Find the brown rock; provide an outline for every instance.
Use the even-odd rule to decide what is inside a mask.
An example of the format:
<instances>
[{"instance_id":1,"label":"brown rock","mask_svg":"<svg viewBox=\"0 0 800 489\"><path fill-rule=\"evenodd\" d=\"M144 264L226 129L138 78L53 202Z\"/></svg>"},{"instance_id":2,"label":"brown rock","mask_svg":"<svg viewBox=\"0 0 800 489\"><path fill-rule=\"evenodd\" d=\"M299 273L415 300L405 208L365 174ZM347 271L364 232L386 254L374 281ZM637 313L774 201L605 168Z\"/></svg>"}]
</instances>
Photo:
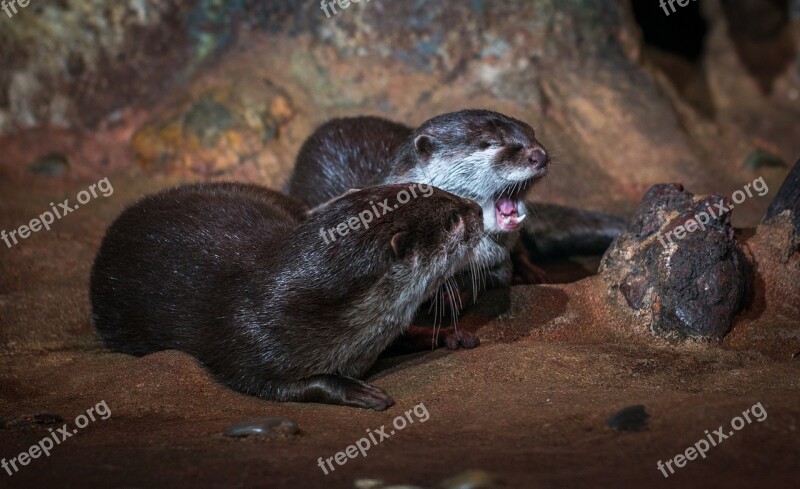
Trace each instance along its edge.
<instances>
[{"instance_id":1,"label":"brown rock","mask_svg":"<svg viewBox=\"0 0 800 489\"><path fill-rule=\"evenodd\" d=\"M621 298L644 319L652 333L658 336L677 337L722 338L729 331L735 314L743 308L750 285L750 266L740 245L736 242L730 222L730 202L718 195L696 197L677 184L655 185L648 191L629 225L628 232L616 240L604 256L600 271L609 287L612 298Z\"/></svg>"}]
</instances>

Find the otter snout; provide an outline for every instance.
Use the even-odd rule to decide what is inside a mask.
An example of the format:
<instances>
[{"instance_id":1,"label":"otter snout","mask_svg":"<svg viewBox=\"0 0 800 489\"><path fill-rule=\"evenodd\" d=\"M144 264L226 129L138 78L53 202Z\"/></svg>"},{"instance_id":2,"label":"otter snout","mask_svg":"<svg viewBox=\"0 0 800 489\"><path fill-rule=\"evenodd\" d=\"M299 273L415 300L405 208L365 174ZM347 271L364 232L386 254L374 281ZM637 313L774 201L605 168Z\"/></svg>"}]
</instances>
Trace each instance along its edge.
<instances>
[{"instance_id":1,"label":"otter snout","mask_svg":"<svg viewBox=\"0 0 800 489\"><path fill-rule=\"evenodd\" d=\"M546 151L541 147L537 146L528 150L527 160L528 164L536 170L544 170L547 166L549 162L549 157Z\"/></svg>"}]
</instances>

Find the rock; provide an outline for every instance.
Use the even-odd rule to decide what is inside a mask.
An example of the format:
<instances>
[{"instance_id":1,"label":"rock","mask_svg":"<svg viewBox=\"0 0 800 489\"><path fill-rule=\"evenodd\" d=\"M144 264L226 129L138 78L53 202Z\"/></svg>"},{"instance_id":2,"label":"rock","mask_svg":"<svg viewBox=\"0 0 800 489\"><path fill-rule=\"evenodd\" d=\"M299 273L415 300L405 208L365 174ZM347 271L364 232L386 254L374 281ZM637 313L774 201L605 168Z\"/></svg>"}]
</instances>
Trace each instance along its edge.
<instances>
[{"instance_id":1,"label":"rock","mask_svg":"<svg viewBox=\"0 0 800 489\"><path fill-rule=\"evenodd\" d=\"M783 218L790 219L794 229L794 235L792 236L790 249L785 250L784 262L788 259L788 255L795 252L800 251L800 160L798 160L786 178L768 209L764 219L764 224L769 224L781 218L778 216L783 216Z\"/></svg>"},{"instance_id":2,"label":"rock","mask_svg":"<svg viewBox=\"0 0 800 489\"><path fill-rule=\"evenodd\" d=\"M205 91L196 98L181 102L139 129L132 139L131 146L140 164L144 166L199 174L204 176L228 174L244 163L260 164L261 157L271 152L271 142L280 136L282 124L287 123L294 115L295 111L287 94L270 84L256 83L251 80L244 80L229 86L219 86Z\"/></svg>"},{"instance_id":3,"label":"rock","mask_svg":"<svg viewBox=\"0 0 800 489\"><path fill-rule=\"evenodd\" d=\"M226 106L205 97L193 104L184 117L183 124L183 130L185 135L194 135L204 147L213 147L217 142L222 133L231 128L234 122L234 116Z\"/></svg>"},{"instance_id":4,"label":"rock","mask_svg":"<svg viewBox=\"0 0 800 489\"><path fill-rule=\"evenodd\" d=\"M52 176L58 176L63 174L69 169L69 161L65 156L59 153L50 153L36 159L28 166L28 170L33 173Z\"/></svg>"},{"instance_id":5,"label":"rock","mask_svg":"<svg viewBox=\"0 0 800 489\"><path fill-rule=\"evenodd\" d=\"M489 488L494 487L494 483L493 479L489 473L481 470L469 470L456 475L441 482L439 487L442 489L472 489Z\"/></svg>"},{"instance_id":6,"label":"rock","mask_svg":"<svg viewBox=\"0 0 800 489\"><path fill-rule=\"evenodd\" d=\"M61 423L64 421L62 417L58 415L49 413L38 413L36 414L28 414L7 418L0 420L0 429L22 428L43 425L49 425Z\"/></svg>"},{"instance_id":7,"label":"rock","mask_svg":"<svg viewBox=\"0 0 800 489\"><path fill-rule=\"evenodd\" d=\"M607 427L617 431L640 431L646 426L649 415L646 411L644 405L633 405L625 408L615 413L606 420Z\"/></svg>"},{"instance_id":8,"label":"rock","mask_svg":"<svg viewBox=\"0 0 800 489\"><path fill-rule=\"evenodd\" d=\"M158 97L170 91L197 68L198 64L211 55L231 45L236 27L236 20L242 15L243 1L225 2L216 0L165 2L150 0L110 3L105 0L65 0L31 7L32 12L20 16L4 26L0 65L4 67L0 80L0 106L10 109L6 115L9 125L26 127L52 123L64 127L92 127L100 123L109 113L132 104L147 107Z\"/></svg>"},{"instance_id":9,"label":"rock","mask_svg":"<svg viewBox=\"0 0 800 489\"><path fill-rule=\"evenodd\" d=\"M224 431L224 436L235 437L260 436L278 436L285 437L295 435L300 431L296 422L290 419L278 417L261 417L243 421L230 426Z\"/></svg>"},{"instance_id":10,"label":"rock","mask_svg":"<svg viewBox=\"0 0 800 489\"><path fill-rule=\"evenodd\" d=\"M767 2L760 0L739 0L734 2L720 2L727 21L730 34L740 60L744 66L757 82L764 93L770 93L776 78L786 71L795 59L796 46L793 38L787 2Z\"/></svg>"},{"instance_id":11,"label":"rock","mask_svg":"<svg viewBox=\"0 0 800 489\"><path fill-rule=\"evenodd\" d=\"M628 231L613 243L601 261L600 272L608 285L611 297L634 311L657 337L719 339L729 332L734 316L745 306L752 280L751 267L734 235L730 222L730 211L734 206L729 200L717 194L696 198L679 184L654 185L646 194L628 225Z\"/></svg>"},{"instance_id":12,"label":"rock","mask_svg":"<svg viewBox=\"0 0 800 489\"><path fill-rule=\"evenodd\" d=\"M188 31L196 26L188 18L192 2L161 2L150 0L110 3L104 0L64 0L60 2L30 5L25 13L4 24L0 64L4 67L0 79L0 104L8 108L11 126L30 127L50 123L68 127L92 127L100 123L110 112L135 102L146 107L157 97L167 92L195 58L189 45L198 43Z\"/></svg>"},{"instance_id":13,"label":"rock","mask_svg":"<svg viewBox=\"0 0 800 489\"><path fill-rule=\"evenodd\" d=\"M798 250L798 228L795 213L786 206L791 200L784 198L784 189L790 188L785 183L767 214L765 221L753 230L743 230L741 234L744 238L743 246L754 263L753 298L746 312L739 316L731 333L726 336L723 345L734 350L756 350L778 359L786 360L800 350L800 289L797 285L800 278L800 254Z\"/></svg>"}]
</instances>

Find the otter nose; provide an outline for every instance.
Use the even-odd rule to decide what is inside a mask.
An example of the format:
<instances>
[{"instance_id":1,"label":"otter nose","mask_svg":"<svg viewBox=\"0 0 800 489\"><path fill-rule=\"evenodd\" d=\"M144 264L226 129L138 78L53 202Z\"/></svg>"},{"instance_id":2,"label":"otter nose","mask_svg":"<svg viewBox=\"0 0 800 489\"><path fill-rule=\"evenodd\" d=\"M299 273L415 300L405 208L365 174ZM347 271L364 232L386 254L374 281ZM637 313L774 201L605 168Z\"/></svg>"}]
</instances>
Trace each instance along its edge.
<instances>
[{"instance_id":1,"label":"otter nose","mask_svg":"<svg viewBox=\"0 0 800 489\"><path fill-rule=\"evenodd\" d=\"M537 169L543 169L547 165L548 161L548 156L545 150L540 147L536 147L529 152L528 161L530 165Z\"/></svg>"}]
</instances>

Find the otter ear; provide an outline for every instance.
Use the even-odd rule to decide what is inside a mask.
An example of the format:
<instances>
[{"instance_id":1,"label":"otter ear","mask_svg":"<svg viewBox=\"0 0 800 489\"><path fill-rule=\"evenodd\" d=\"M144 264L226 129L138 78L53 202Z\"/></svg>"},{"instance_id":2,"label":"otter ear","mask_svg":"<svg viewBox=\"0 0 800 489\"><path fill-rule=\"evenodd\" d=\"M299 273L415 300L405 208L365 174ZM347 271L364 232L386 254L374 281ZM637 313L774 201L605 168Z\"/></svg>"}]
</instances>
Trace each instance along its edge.
<instances>
[{"instance_id":1,"label":"otter ear","mask_svg":"<svg viewBox=\"0 0 800 489\"><path fill-rule=\"evenodd\" d=\"M414 147L420 161L427 163L433 154L435 145L433 138L425 134L417 136L414 142Z\"/></svg>"},{"instance_id":2,"label":"otter ear","mask_svg":"<svg viewBox=\"0 0 800 489\"><path fill-rule=\"evenodd\" d=\"M407 254L410 243L409 237L407 232L398 232L393 235L391 239L391 246L396 258L401 259Z\"/></svg>"}]
</instances>

